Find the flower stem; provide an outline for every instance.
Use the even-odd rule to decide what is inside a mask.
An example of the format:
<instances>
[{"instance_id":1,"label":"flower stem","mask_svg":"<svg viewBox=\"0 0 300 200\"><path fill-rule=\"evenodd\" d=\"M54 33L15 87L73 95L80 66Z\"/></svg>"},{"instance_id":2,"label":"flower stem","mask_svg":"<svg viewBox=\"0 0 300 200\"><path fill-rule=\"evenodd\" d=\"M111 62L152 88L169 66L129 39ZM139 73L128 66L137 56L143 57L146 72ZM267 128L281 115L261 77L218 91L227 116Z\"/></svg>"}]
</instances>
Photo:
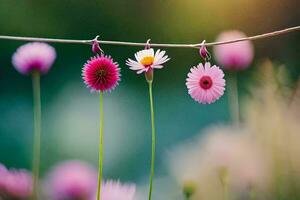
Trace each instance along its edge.
<instances>
[{"instance_id":1,"label":"flower stem","mask_svg":"<svg viewBox=\"0 0 300 200\"><path fill-rule=\"evenodd\" d=\"M249 199L252 200L256 200L256 196L257 196L256 192L255 187L251 187L249 195Z\"/></svg>"},{"instance_id":2,"label":"flower stem","mask_svg":"<svg viewBox=\"0 0 300 200\"><path fill-rule=\"evenodd\" d=\"M239 104L238 91L237 74L236 72L231 72L231 73L228 79L228 96L229 104L231 112L231 117L234 125L238 126L239 124L240 117L239 116Z\"/></svg>"},{"instance_id":3,"label":"flower stem","mask_svg":"<svg viewBox=\"0 0 300 200\"><path fill-rule=\"evenodd\" d=\"M32 198L33 200L37 200L38 198L39 184L39 177L40 161L40 157L41 137L41 106L40 85L40 75L38 71L34 71L32 74L33 97L34 121L34 136L33 157L32 165L33 179L33 187Z\"/></svg>"},{"instance_id":4,"label":"flower stem","mask_svg":"<svg viewBox=\"0 0 300 200\"><path fill-rule=\"evenodd\" d=\"M104 93L100 92L100 125L99 134L100 132L99 139L99 157L98 162L99 160L98 171L98 181L97 196L97 200L100 200L101 194L101 186L103 170L103 124L104 120L103 109L103 94Z\"/></svg>"},{"instance_id":5,"label":"flower stem","mask_svg":"<svg viewBox=\"0 0 300 200\"><path fill-rule=\"evenodd\" d=\"M219 176L222 187L223 193L223 200L229 200L229 188L228 173L227 169L221 169L219 173Z\"/></svg>"},{"instance_id":6,"label":"flower stem","mask_svg":"<svg viewBox=\"0 0 300 200\"><path fill-rule=\"evenodd\" d=\"M150 179L149 188L149 198L147 199L151 200L152 196L153 179L154 175L155 160L155 156L156 136L155 131L154 114L153 98L152 89L152 81L149 81L149 97L150 101L151 119L152 137L152 148L151 165Z\"/></svg>"},{"instance_id":7,"label":"flower stem","mask_svg":"<svg viewBox=\"0 0 300 200\"><path fill-rule=\"evenodd\" d=\"M225 200L229 200L228 184L226 182L223 186L223 199Z\"/></svg>"}]
</instances>

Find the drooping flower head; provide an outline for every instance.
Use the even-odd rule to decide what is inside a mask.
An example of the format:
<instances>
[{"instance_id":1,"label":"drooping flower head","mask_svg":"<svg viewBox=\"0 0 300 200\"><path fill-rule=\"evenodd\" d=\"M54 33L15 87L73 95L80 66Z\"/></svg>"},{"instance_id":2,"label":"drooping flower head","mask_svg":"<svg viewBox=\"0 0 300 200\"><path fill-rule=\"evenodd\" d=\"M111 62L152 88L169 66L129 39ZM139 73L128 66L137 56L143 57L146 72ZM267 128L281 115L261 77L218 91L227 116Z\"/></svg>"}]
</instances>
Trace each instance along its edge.
<instances>
[{"instance_id":1,"label":"drooping flower head","mask_svg":"<svg viewBox=\"0 0 300 200\"><path fill-rule=\"evenodd\" d=\"M30 197L32 193L32 177L30 173L26 171L22 170L9 170L11 171L7 171L1 179L4 178L4 184L3 186L5 195L9 197L11 199L26 199Z\"/></svg>"},{"instance_id":2,"label":"drooping flower head","mask_svg":"<svg viewBox=\"0 0 300 200\"><path fill-rule=\"evenodd\" d=\"M51 46L45 43L35 42L31 42L33 43L28 43L19 47L12 57L12 62L17 71L18 71L23 74L29 74L34 71L38 71L39 73L44 74L48 72L54 62L56 57L56 53L55 49Z\"/></svg>"},{"instance_id":3,"label":"drooping flower head","mask_svg":"<svg viewBox=\"0 0 300 200\"><path fill-rule=\"evenodd\" d=\"M126 65L130 66L130 69L135 70L136 70L138 74L140 74L144 72L148 72L150 70L155 69L159 69L163 68L163 64L170 60L166 54L165 56L166 52L165 51L157 50L154 54L154 49L150 48L151 49L147 49L139 51L135 54L136 61L129 59L126 61Z\"/></svg>"},{"instance_id":4,"label":"drooping flower head","mask_svg":"<svg viewBox=\"0 0 300 200\"><path fill-rule=\"evenodd\" d=\"M114 89L118 84L120 80L120 68L118 67L118 63L114 62L112 58L109 56L102 55L98 55L96 56L91 58L84 66L82 72L83 79L85 84L93 91L102 91L100 92L110 91Z\"/></svg>"},{"instance_id":5,"label":"drooping flower head","mask_svg":"<svg viewBox=\"0 0 300 200\"><path fill-rule=\"evenodd\" d=\"M103 182L101 186L101 200L136 200L136 186L133 184L122 184L122 183L118 181L108 180L110 181ZM94 200L96 198L94 198L90 200Z\"/></svg>"},{"instance_id":6,"label":"drooping flower head","mask_svg":"<svg viewBox=\"0 0 300 200\"><path fill-rule=\"evenodd\" d=\"M206 62L204 66L201 62L198 66L193 67L188 74L187 82L186 83L188 90L188 91L192 98L200 103L207 104L213 103L214 102L221 97L224 93L225 87L225 83L224 74L222 70L218 67L214 65L213 67L209 62Z\"/></svg>"},{"instance_id":7,"label":"drooping flower head","mask_svg":"<svg viewBox=\"0 0 300 200\"><path fill-rule=\"evenodd\" d=\"M239 42L221 45L215 46L213 50L214 50L214 55L218 63L226 69L231 70L242 70L248 67L251 63L253 59L254 55L254 51L253 44L249 41L241 41L243 42ZM217 37L217 41L225 41L237 39L246 37L247 36L243 33L239 31L233 30L235 31L227 31L222 33Z\"/></svg>"},{"instance_id":8,"label":"drooping flower head","mask_svg":"<svg viewBox=\"0 0 300 200\"><path fill-rule=\"evenodd\" d=\"M97 171L92 167L88 164L81 161L68 161L61 163L54 167L49 174L46 183L46 190L51 198L51 199L56 200L79 199L88 199L93 196L96 189L97 181Z\"/></svg>"}]
</instances>

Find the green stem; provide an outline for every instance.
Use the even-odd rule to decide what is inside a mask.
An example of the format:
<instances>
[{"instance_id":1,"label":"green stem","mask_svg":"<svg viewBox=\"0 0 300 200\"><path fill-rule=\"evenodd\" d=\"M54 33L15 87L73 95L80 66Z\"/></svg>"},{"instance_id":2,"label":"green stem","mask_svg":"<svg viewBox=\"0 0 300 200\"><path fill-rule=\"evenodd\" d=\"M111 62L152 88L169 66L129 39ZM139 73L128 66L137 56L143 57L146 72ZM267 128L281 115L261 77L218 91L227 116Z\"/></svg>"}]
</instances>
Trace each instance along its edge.
<instances>
[{"instance_id":1,"label":"green stem","mask_svg":"<svg viewBox=\"0 0 300 200\"><path fill-rule=\"evenodd\" d=\"M254 187L251 187L249 197L250 200L256 200L256 195L257 197L256 191Z\"/></svg>"},{"instance_id":2,"label":"green stem","mask_svg":"<svg viewBox=\"0 0 300 200\"><path fill-rule=\"evenodd\" d=\"M223 193L223 200L229 200L229 182L228 178L229 180L227 169L221 169L219 176L222 187Z\"/></svg>"},{"instance_id":3,"label":"green stem","mask_svg":"<svg viewBox=\"0 0 300 200\"><path fill-rule=\"evenodd\" d=\"M99 134L100 132L99 139L99 155L98 162L99 160L98 171L98 181L97 196L97 200L100 200L101 192L101 186L103 170L103 124L104 120L103 109L103 94L104 93L100 92L100 125Z\"/></svg>"},{"instance_id":4,"label":"green stem","mask_svg":"<svg viewBox=\"0 0 300 200\"><path fill-rule=\"evenodd\" d=\"M184 198L186 200L190 200L190 195L186 195L185 193Z\"/></svg>"},{"instance_id":5,"label":"green stem","mask_svg":"<svg viewBox=\"0 0 300 200\"><path fill-rule=\"evenodd\" d=\"M229 200L229 194L228 187L228 183L224 183L223 186L223 199L225 200Z\"/></svg>"},{"instance_id":6,"label":"green stem","mask_svg":"<svg viewBox=\"0 0 300 200\"><path fill-rule=\"evenodd\" d=\"M149 95L150 101L151 119L152 137L152 148L151 165L150 181L149 186L149 200L151 200L152 196L153 179L154 175L155 157L155 150L156 136L155 131L154 114L153 98L152 89L152 81L149 81Z\"/></svg>"},{"instance_id":7,"label":"green stem","mask_svg":"<svg viewBox=\"0 0 300 200\"><path fill-rule=\"evenodd\" d=\"M231 114L231 117L234 125L238 126L239 124L240 117L239 114L239 104L238 91L237 74L236 72L231 72L231 73L228 79L228 97Z\"/></svg>"},{"instance_id":8,"label":"green stem","mask_svg":"<svg viewBox=\"0 0 300 200\"><path fill-rule=\"evenodd\" d=\"M40 76L39 72L36 71L32 73L33 96L34 122L34 136L33 157L32 165L33 179L33 187L32 198L33 200L37 200L38 198L39 184L39 179L40 159L41 137L41 106L40 85Z\"/></svg>"}]
</instances>

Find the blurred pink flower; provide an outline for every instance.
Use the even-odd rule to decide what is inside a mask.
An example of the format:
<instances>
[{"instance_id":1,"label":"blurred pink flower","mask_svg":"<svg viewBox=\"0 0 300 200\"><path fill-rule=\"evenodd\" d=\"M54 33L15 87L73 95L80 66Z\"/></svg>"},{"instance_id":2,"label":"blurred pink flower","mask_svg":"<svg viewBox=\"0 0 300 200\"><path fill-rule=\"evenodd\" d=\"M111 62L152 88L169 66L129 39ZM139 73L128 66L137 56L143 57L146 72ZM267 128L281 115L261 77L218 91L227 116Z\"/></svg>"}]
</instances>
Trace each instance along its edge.
<instances>
[{"instance_id":1,"label":"blurred pink flower","mask_svg":"<svg viewBox=\"0 0 300 200\"><path fill-rule=\"evenodd\" d=\"M235 187L247 189L251 187L263 187L267 181L268 175L268 169L269 164L258 145L251 141L248 137L242 136L240 132L235 134L231 133L237 131L230 128L225 128L221 129L211 130L208 137L204 142L205 146L204 150L206 157L207 161L217 170L225 169L229 172L230 180Z\"/></svg>"},{"instance_id":2,"label":"blurred pink flower","mask_svg":"<svg viewBox=\"0 0 300 200\"><path fill-rule=\"evenodd\" d=\"M190 73L188 73L188 76L186 84L188 89L188 91L192 98L200 103L206 104L208 103L209 104L214 102L218 99L224 94L225 86L224 74L222 70L218 67L214 65L213 67L209 62L206 62L204 66L200 63L198 66L191 68Z\"/></svg>"},{"instance_id":3,"label":"blurred pink flower","mask_svg":"<svg viewBox=\"0 0 300 200\"><path fill-rule=\"evenodd\" d=\"M32 177L30 173L26 171L22 170L11 170L4 174L4 193L9 197L12 199L26 199L30 197L32 192Z\"/></svg>"},{"instance_id":4,"label":"blurred pink flower","mask_svg":"<svg viewBox=\"0 0 300 200\"><path fill-rule=\"evenodd\" d=\"M83 79L85 84L93 91L101 91L101 92L113 90L118 84L120 80L120 68L118 67L118 63L112 61L114 60L109 56L102 55L98 55L94 57L93 57L85 64L83 69L82 72Z\"/></svg>"},{"instance_id":5,"label":"blurred pink flower","mask_svg":"<svg viewBox=\"0 0 300 200\"><path fill-rule=\"evenodd\" d=\"M123 184L118 181L114 181L110 180L109 181L103 182L101 188L101 200L135 200L136 190L136 186L133 184ZM94 198L90 200L94 200L97 198Z\"/></svg>"},{"instance_id":6,"label":"blurred pink flower","mask_svg":"<svg viewBox=\"0 0 300 200\"><path fill-rule=\"evenodd\" d=\"M55 49L51 46L45 43L35 42L31 42L33 43L28 43L18 48L16 52L14 54L12 58L12 62L16 69L18 71L23 74L28 74L35 70L43 74L47 73L51 67L54 62L56 55Z\"/></svg>"},{"instance_id":7,"label":"blurred pink flower","mask_svg":"<svg viewBox=\"0 0 300 200\"><path fill-rule=\"evenodd\" d=\"M57 200L78 199L87 199L91 198L94 194L96 190L97 180L97 171L93 167L88 164L81 161L77 161L69 161L63 162L57 165L52 169L47 178L45 186L45 192L47 192L52 200Z\"/></svg>"},{"instance_id":8,"label":"blurred pink flower","mask_svg":"<svg viewBox=\"0 0 300 200\"><path fill-rule=\"evenodd\" d=\"M7 172L7 170L5 166L1 164L0 165L0 193L3 191L5 183L5 181L4 177L6 176Z\"/></svg>"},{"instance_id":9,"label":"blurred pink flower","mask_svg":"<svg viewBox=\"0 0 300 200\"><path fill-rule=\"evenodd\" d=\"M126 61L126 65L130 66L130 69L135 70L136 70L138 74L145 72L149 72L147 71L157 68L155 69L159 69L163 68L163 64L170 60L166 54L165 56L166 52L165 51L157 50L155 54L154 51L154 49L150 48L151 49L147 49L139 51L135 54L136 61L129 59Z\"/></svg>"},{"instance_id":10,"label":"blurred pink flower","mask_svg":"<svg viewBox=\"0 0 300 200\"><path fill-rule=\"evenodd\" d=\"M242 41L244 42L239 42L221 45L214 46L214 55L217 61L220 65L226 69L231 70L242 70L248 67L251 63L253 59L254 55L254 49L253 44L249 41ZM245 34L239 31L235 30L231 31L227 31L222 33L218 36L216 40L219 41L225 41L242 38L247 36Z\"/></svg>"}]
</instances>

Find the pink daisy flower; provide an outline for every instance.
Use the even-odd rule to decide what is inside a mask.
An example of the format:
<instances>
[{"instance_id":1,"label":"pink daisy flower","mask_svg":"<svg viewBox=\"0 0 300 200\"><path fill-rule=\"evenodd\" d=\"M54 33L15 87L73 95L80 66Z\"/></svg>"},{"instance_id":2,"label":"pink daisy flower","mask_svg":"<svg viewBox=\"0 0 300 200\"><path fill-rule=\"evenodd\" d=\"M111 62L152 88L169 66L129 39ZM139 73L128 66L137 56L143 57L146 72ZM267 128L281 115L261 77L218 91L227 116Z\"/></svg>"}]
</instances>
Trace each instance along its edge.
<instances>
[{"instance_id":1,"label":"pink daisy flower","mask_svg":"<svg viewBox=\"0 0 300 200\"><path fill-rule=\"evenodd\" d=\"M112 58L109 56L102 55L98 55L96 56L91 58L84 66L82 72L83 79L85 84L93 91L101 91L101 92L113 90L118 84L120 80L120 68L118 67L118 63L114 62Z\"/></svg>"},{"instance_id":2,"label":"pink daisy flower","mask_svg":"<svg viewBox=\"0 0 300 200\"><path fill-rule=\"evenodd\" d=\"M123 184L118 181L114 181L110 180L110 181L103 182L102 186L101 187L101 200L135 200L136 198L136 186L133 184ZM95 200L95 198L94 198L90 200Z\"/></svg>"},{"instance_id":3,"label":"pink daisy flower","mask_svg":"<svg viewBox=\"0 0 300 200\"><path fill-rule=\"evenodd\" d=\"M97 171L93 167L86 163L79 161L67 161L59 164L54 167L49 174L45 184L46 190L51 198L51 199L55 200L76 199L87 199L91 198L94 194L96 189L97 181Z\"/></svg>"},{"instance_id":4,"label":"pink daisy flower","mask_svg":"<svg viewBox=\"0 0 300 200\"><path fill-rule=\"evenodd\" d=\"M165 51L157 50L155 54L154 51L151 47L150 49L141 50L135 54L136 61L129 59L126 61L126 65L130 66L130 69L135 70L136 70L138 74L140 74L144 72L148 72L151 69L159 69L163 68L163 64L170 60L167 55L165 55L166 52Z\"/></svg>"},{"instance_id":5,"label":"pink daisy flower","mask_svg":"<svg viewBox=\"0 0 300 200\"><path fill-rule=\"evenodd\" d=\"M45 43L35 42L31 42L33 43L28 43L18 48L16 52L14 53L12 58L12 62L17 71L18 71L23 74L28 74L35 70L43 74L47 73L51 67L54 62L56 57L56 53L55 49L51 46Z\"/></svg>"},{"instance_id":6,"label":"pink daisy flower","mask_svg":"<svg viewBox=\"0 0 300 200\"><path fill-rule=\"evenodd\" d=\"M226 69L231 70L242 70L248 67L251 63L253 59L254 55L254 48L252 42L248 41L242 41L244 42L239 42L221 45L216 46L213 48L214 52L214 55L218 63ZM216 40L219 41L226 41L241 38L246 37L246 35L239 31L234 31L236 30L232 31L227 31L220 34Z\"/></svg>"},{"instance_id":7,"label":"pink daisy flower","mask_svg":"<svg viewBox=\"0 0 300 200\"><path fill-rule=\"evenodd\" d=\"M192 98L200 103L207 104L213 103L214 102L218 99L224 94L225 86L224 74L222 70L218 67L214 65L213 67L209 62L206 62L204 66L200 63L198 66L191 68L190 73L188 73L188 76L186 84L188 89L188 91Z\"/></svg>"}]
</instances>

